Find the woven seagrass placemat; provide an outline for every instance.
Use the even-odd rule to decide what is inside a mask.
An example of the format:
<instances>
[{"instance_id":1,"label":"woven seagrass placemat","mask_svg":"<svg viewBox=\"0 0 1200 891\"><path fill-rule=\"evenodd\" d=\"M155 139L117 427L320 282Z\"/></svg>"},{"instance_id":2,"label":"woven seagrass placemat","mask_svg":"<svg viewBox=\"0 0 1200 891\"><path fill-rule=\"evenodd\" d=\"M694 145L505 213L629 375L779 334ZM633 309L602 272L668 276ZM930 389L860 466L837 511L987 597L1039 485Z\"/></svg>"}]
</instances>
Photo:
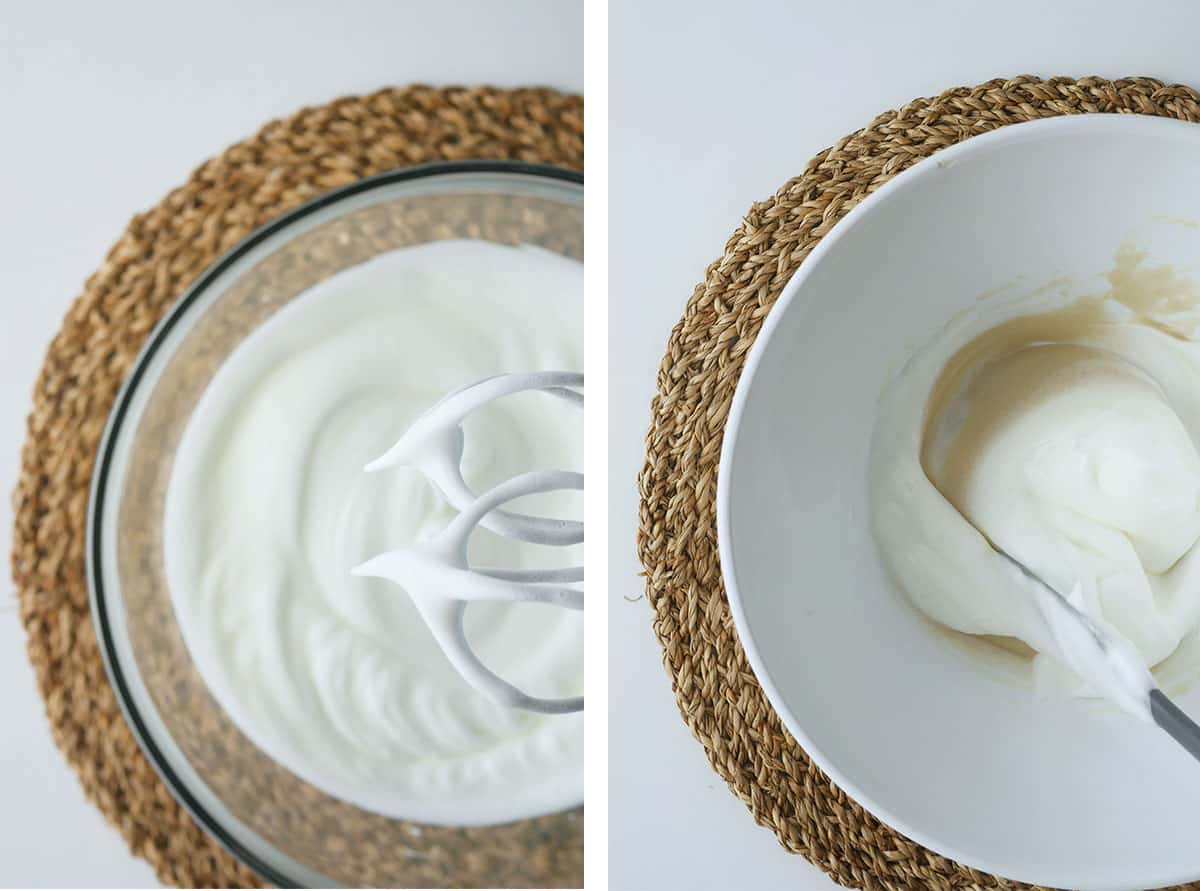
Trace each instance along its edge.
<instances>
[{"instance_id":1,"label":"woven seagrass placemat","mask_svg":"<svg viewBox=\"0 0 1200 891\"><path fill-rule=\"evenodd\" d=\"M89 609L84 553L88 489L99 439L116 393L151 328L198 274L252 230L322 192L389 169L435 160L510 159L583 169L583 100L547 89L435 88L417 86L336 100L266 125L260 132L203 164L156 207L135 217L69 311L48 352L36 385L16 494L12 567L29 650L55 741L79 777L86 794L165 883L183 887L259 887L260 880L210 839L176 802L142 754L123 719L105 673ZM488 843L521 846L522 857L489 856L482 830L438 829L412 831L401 862L354 874L363 885L376 877L414 886L581 886L583 818L576 812L567 823L546 824L552 817L512 824L511 834L487 832ZM548 847L542 842L565 835L570 843ZM366 826L363 837L380 838L379 826ZM385 860L388 849L371 855Z\"/></svg>"},{"instance_id":2,"label":"woven seagrass placemat","mask_svg":"<svg viewBox=\"0 0 1200 891\"><path fill-rule=\"evenodd\" d=\"M856 204L896 174L945 147L1004 125L1067 114L1134 113L1200 121L1200 93L1142 77L1118 80L1019 77L950 90L885 113L812 159L803 171L766 200L754 204L695 290L671 336L658 375L644 466L639 481L641 499L638 547L657 634L682 716L704 748L710 762L761 825L772 829L785 849L802 855L845 886L869 889L1015 889L1025 885L975 871L933 853L882 824L835 786L811 761L785 729L753 675L735 632L721 577L716 532L716 477L725 422L746 355L781 289L822 236Z\"/></svg>"}]
</instances>

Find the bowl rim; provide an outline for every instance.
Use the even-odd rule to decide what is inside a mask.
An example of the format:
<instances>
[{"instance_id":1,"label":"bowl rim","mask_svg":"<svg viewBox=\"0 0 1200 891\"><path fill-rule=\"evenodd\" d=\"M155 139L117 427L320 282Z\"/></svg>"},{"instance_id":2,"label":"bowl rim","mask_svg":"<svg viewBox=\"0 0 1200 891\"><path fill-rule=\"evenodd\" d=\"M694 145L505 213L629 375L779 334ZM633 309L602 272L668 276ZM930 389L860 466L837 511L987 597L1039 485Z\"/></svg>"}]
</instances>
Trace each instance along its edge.
<instances>
[{"instance_id":1,"label":"bowl rim","mask_svg":"<svg viewBox=\"0 0 1200 891\"><path fill-rule=\"evenodd\" d=\"M102 517L117 439L150 362L158 353L170 333L196 302L238 261L264 242L310 216L360 194L407 181L481 174L534 177L583 187L583 171L546 164L512 160L467 159L429 162L385 171L324 192L258 227L206 268L180 295L151 330L119 389L101 435L89 487L85 539L85 570L91 616L95 627L106 674L122 714L139 748L176 800L209 836L255 873L278 887L303 887L301 883L270 864L233 835L192 792L161 750L132 696L119 656L107 609L103 578ZM263 845L277 850L273 844L262 838ZM251 827L245 827L251 834L261 838ZM279 852L290 862L292 856Z\"/></svg>"},{"instance_id":2,"label":"bowl rim","mask_svg":"<svg viewBox=\"0 0 1200 891\"><path fill-rule=\"evenodd\" d=\"M1045 871L1012 868L943 843L867 796L805 732L802 723L788 706L758 647L739 587L731 537L732 472L743 417L757 372L771 340L784 315L815 269L846 233L879 206L902 191L915 187L954 162L993 152L1028 138L1078 134L1100 135L1117 133L1179 136L1200 143L1200 126L1189 121L1142 114L1091 113L1053 117L1008 125L948 146L893 177L854 207L821 238L785 284L767 316L747 356L730 405L721 444L716 493L718 551L722 578L737 634L753 672L772 707L804 751L833 782L872 815L905 836L940 855L984 872L1027 883L1052 887L1085 887L1091 891L1124 891L1129 888L1130 876L1114 877L1086 872L1087 864L1076 865L1077 872L1069 874L1062 867ZM1139 887L1160 887L1198 880L1200 873L1165 872L1135 879Z\"/></svg>"}]
</instances>

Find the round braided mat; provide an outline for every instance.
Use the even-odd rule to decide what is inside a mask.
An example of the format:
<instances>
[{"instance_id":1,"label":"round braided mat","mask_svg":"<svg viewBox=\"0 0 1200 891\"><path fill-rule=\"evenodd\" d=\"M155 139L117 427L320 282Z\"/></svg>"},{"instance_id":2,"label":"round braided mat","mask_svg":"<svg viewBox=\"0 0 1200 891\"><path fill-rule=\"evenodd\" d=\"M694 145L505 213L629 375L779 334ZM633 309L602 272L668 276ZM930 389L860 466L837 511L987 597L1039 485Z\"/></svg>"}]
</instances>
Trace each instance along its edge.
<instances>
[{"instance_id":1,"label":"round braided mat","mask_svg":"<svg viewBox=\"0 0 1200 891\"><path fill-rule=\"evenodd\" d=\"M658 376L645 462L639 481L641 501L638 546L659 641L682 716L704 748L711 764L761 824L773 830L786 850L803 855L842 885L867 889L1014 889L1028 886L972 870L921 847L872 817L813 765L774 712L748 664L734 628L721 578L716 531L716 477L725 422L747 353L781 289L821 237L856 204L890 178L941 148L1005 125L1059 115L1103 112L1138 113L1200 122L1200 93L1142 77L1118 80L1019 77L950 90L885 113L811 160L802 174L784 184L772 198L754 204L693 293L671 336Z\"/></svg>"},{"instance_id":2,"label":"round braided mat","mask_svg":"<svg viewBox=\"0 0 1200 891\"><path fill-rule=\"evenodd\" d=\"M50 347L36 385L16 494L12 567L30 654L55 740L77 774L88 797L121 832L135 854L150 862L162 882L182 887L256 887L262 882L207 836L179 806L143 756L122 717L106 676L90 615L84 556L88 490L99 439L116 393L151 328L199 273L255 228L324 191L385 170L427 161L476 158L521 160L583 169L583 99L546 89L434 88L416 86L337 100L266 125L259 133L205 163L156 207L135 217L71 308ZM418 886L468 886L581 886L583 820L574 814L569 845L534 851L539 839L551 838L543 818L513 824L508 854L517 848L524 856L490 857L473 830L430 831L407 852L410 862L378 871L379 876ZM370 883L370 873L353 884Z\"/></svg>"}]
</instances>

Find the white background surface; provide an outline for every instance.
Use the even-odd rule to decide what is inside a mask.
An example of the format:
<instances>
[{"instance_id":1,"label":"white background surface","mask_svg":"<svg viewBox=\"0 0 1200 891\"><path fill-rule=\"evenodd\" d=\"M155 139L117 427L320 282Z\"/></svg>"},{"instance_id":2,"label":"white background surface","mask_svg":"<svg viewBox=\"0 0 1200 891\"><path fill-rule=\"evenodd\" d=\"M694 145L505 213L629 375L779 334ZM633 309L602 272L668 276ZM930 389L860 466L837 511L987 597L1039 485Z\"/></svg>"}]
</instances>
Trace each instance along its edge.
<instances>
[{"instance_id":1,"label":"white background surface","mask_svg":"<svg viewBox=\"0 0 1200 891\"><path fill-rule=\"evenodd\" d=\"M0 3L0 202L0 362L0 527L8 537L12 519L10 502L32 387L42 356L65 311L132 215L154 204L202 161L276 117L346 94L411 82L516 85L543 84L577 92L583 85L581 4L556 0L405 2L257 2L209 0L202 4L149 2L89 3L81 2ZM5 713L0 725L0 886L153 887L152 870L129 854L122 839L84 799L80 786L52 743L25 650L6 571L0 594L0 679Z\"/></svg>"},{"instance_id":2,"label":"white background surface","mask_svg":"<svg viewBox=\"0 0 1200 891\"><path fill-rule=\"evenodd\" d=\"M1194 50L1200 6L1184 3L1046 2L897 4L893 2L700 4L610 0L610 574L610 886L615 889L829 889L836 886L802 859L786 854L715 775L679 717L651 629L651 612L644 599L628 602L643 591L633 547L637 506L636 485L657 366L688 296L752 202L768 196L803 168L809 157L887 109L949 87L1018 74L1120 77L1141 74L1200 87L1200 58Z\"/></svg>"}]
</instances>

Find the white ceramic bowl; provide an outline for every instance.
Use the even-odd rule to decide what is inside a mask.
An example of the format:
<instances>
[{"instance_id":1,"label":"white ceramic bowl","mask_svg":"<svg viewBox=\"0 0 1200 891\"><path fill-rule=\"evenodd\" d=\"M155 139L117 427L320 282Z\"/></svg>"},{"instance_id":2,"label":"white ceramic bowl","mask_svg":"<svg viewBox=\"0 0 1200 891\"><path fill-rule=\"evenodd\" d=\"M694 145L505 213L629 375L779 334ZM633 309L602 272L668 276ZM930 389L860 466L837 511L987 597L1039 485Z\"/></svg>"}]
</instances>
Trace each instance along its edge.
<instances>
[{"instance_id":1,"label":"white ceramic bowl","mask_svg":"<svg viewBox=\"0 0 1200 891\"><path fill-rule=\"evenodd\" d=\"M757 677L787 727L818 765L863 806L907 836L959 862L1013 879L1075 889L1144 889L1200 878L1196 815L1200 810L1200 767L1161 732L1092 702L1037 702L1031 690L990 669L919 616L885 576L869 530L866 464L877 399L886 379L911 352L955 314L998 287L1017 294L1065 274L1084 292L1101 290L1119 245L1131 241L1159 262L1200 277L1200 224L1200 173L1200 126L1158 118L1090 115L1011 126L951 147L895 178L846 216L817 246L782 292L748 358L727 421L718 485L718 527L723 573L737 629ZM1182 707L1200 716L1200 689L1176 696Z\"/></svg>"}]
</instances>

